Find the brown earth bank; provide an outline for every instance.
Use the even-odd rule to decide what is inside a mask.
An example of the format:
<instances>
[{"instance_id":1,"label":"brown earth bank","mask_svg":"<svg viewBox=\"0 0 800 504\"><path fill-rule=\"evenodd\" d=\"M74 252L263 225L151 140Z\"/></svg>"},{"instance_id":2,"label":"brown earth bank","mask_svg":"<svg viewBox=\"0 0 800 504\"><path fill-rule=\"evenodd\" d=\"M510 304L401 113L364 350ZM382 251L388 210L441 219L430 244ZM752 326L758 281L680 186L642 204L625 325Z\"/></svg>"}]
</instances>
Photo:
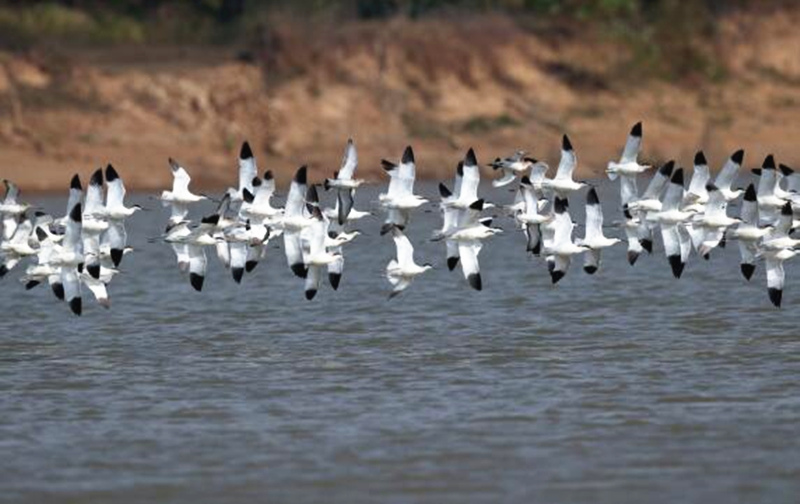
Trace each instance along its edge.
<instances>
[{"instance_id":1,"label":"brown earth bank","mask_svg":"<svg viewBox=\"0 0 800 504\"><path fill-rule=\"evenodd\" d=\"M636 49L595 31L562 33L525 28L504 17L380 21L321 27L310 23L287 23L267 34L261 44L244 54L232 48L170 48L136 47L89 51L49 49L0 56L0 178L14 179L25 191L63 191L75 171L85 176L99 166L113 162L132 189L155 190L170 185L167 157L175 157L189 169L198 188L217 189L235 182L238 147L247 138L253 147L260 169L271 169L285 182L299 165L307 164L318 179L338 168L346 138L354 137L359 150L361 177L380 181L380 158L397 158L408 143L416 150L419 178L447 178L468 147L474 147L481 162L522 149L555 165L562 133L569 134L578 153L580 178L600 175L608 160L618 156L630 125L641 119L645 130L644 157L653 162L674 158L689 167L695 150L704 149L713 165L720 166L729 153L743 146L747 165L757 166L765 154L774 153L784 164L800 164L800 31L799 9L770 12L738 12L723 18L712 43L720 77L689 76L669 82L642 74L632 53Z\"/></svg>"}]
</instances>

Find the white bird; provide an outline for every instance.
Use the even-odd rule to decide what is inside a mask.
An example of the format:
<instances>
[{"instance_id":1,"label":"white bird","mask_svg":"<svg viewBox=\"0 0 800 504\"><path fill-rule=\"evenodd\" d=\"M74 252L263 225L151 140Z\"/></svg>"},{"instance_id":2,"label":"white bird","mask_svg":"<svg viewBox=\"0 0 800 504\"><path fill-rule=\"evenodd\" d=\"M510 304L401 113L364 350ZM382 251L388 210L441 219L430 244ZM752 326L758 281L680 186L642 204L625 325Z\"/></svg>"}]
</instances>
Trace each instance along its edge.
<instances>
[{"instance_id":1,"label":"white bird","mask_svg":"<svg viewBox=\"0 0 800 504\"><path fill-rule=\"evenodd\" d=\"M249 143L246 140L241 147L238 162L238 188L229 188L227 192L231 197L231 201L240 202L243 200L243 190L247 188L252 194L253 190L252 181L258 175L258 171L255 159Z\"/></svg>"},{"instance_id":2,"label":"white bird","mask_svg":"<svg viewBox=\"0 0 800 504\"><path fill-rule=\"evenodd\" d=\"M662 207L661 196L674 170L674 161L668 161L656 171L640 198L636 192L635 177L621 176L623 211L626 218L624 224L628 245L628 258L629 264L634 265L643 249L652 254L653 244L653 231L656 224L650 217L652 213L660 211Z\"/></svg>"},{"instance_id":3,"label":"white bird","mask_svg":"<svg viewBox=\"0 0 800 504\"><path fill-rule=\"evenodd\" d=\"M307 166L302 166L297 171L291 183L285 206L284 216L282 220L284 249L289 267L297 277L306 278L307 274L307 269L303 259L303 251L300 232L311 223L304 213L306 208L307 176Z\"/></svg>"},{"instance_id":4,"label":"white bird","mask_svg":"<svg viewBox=\"0 0 800 504\"><path fill-rule=\"evenodd\" d=\"M704 154L701 150L695 154L693 172L688 189L684 192L683 205L684 209L694 208L698 213L703 211L703 206L708 200L708 194L706 187L710 179L710 170Z\"/></svg>"},{"instance_id":5,"label":"white bird","mask_svg":"<svg viewBox=\"0 0 800 504\"><path fill-rule=\"evenodd\" d=\"M76 315L81 315L82 309L81 283L78 268L84 264L84 258L82 234L82 205L78 202L70 212L61 246L60 252L51 258L51 264L60 268L61 282L64 293L64 298L68 303L72 312Z\"/></svg>"},{"instance_id":6,"label":"white bird","mask_svg":"<svg viewBox=\"0 0 800 504\"><path fill-rule=\"evenodd\" d=\"M385 234L393 227L399 227L402 231L408 223L410 210L417 208L428 201L424 198L413 194L413 190L416 172L414 155L411 146L407 146L402 156L400 165L396 165L383 159L381 164L391 177L387 193L379 195L379 200L382 206L387 209L387 218L381 229L381 235Z\"/></svg>"},{"instance_id":7,"label":"white bird","mask_svg":"<svg viewBox=\"0 0 800 504\"><path fill-rule=\"evenodd\" d=\"M661 233L666 255L672 270L673 275L677 278L681 277L691 246L691 240L683 224L697 212L695 210L685 211L681 207L684 192L683 179L683 169L679 168L673 172L662 203L662 210L653 215L653 219L661 225Z\"/></svg>"},{"instance_id":8,"label":"white bird","mask_svg":"<svg viewBox=\"0 0 800 504\"><path fill-rule=\"evenodd\" d=\"M520 182L520 192L523 203L522 209L515 214L515 219L526 234L527 240L527 245L526 250L536 256L540 255L541 249L541 239L540 226L551 219L553 215L547 215L540 213L542 196L536 189L528 176L523 176Z\"/></svg>"},{"instance_id":9,"label":"white bird","mask_svg":"<svg viewBox=\"0 0 800 504\"><path fill-rule=\"evenodd\" d=\"M354 179L354 173L358 163L357 151L353 139L348 139L341 165L339 170L335 172L334 178L325 180L324 188L327 190L333 188L337 188L337 212L336 219L340 225L344 225L350 217L354 202L355 189L359 187L364 181L360 179Z\"/></svg>"},{"instance_id":10,"label":"white bird","mask_svg":"<svg viewBox=\"0 0 800 504\"><path fill-rule=\"evenodd\" d=\"M2 256L2 264L0 264L0 279L4 276L24 259L33 256L37 254L37 250L31 246L30 240L34 227L33 222L25 217L25 214L21 214L15 218L20 222L16 226L13 234L9 240L3 240L0 244L0 253Z\"/></svg>"},{"instance_id":11,"label":"white bird","mask_svg":"<svg viewBox=\"0 0 800 504\"><path fill-rule=\"evenodd\" d=\"M309 204L310 222L303 234L308 246L303 258L307 273L305 280L305 296L307 300L313 299L320 288L323 268L337 261L339 254L330 252L326 246L328 235L329 222L320 209L318 205Z\"/></svg>"},{"instance_id":12,"label":"white bird","mask_svg":"<svg viewBox=\"0 0 800 504\"><path fill-rule=\"evenodd\" d=\"M29 205L20 203L18 200L20 193L19 187L9 180L4 179L5 193L4 199L0 204L0 214L2 218L3 229L2 240L6 241L10 240L15 233L19 220L19 216L29 209ZM0 278L4 274L0 268Z\"/></svg>"},{"instance_id":13,"label":"white bird","mask_svg":"<svg viewBox=\"0 0 800 504\"><path fill-rule=\"evenodd\" d=\"M215 245L218 239L213 236L220 218L217 213L202 219L200 225L194 229L190 229L188 222L183 222L173 225L168 231L165 237L167 243L177 243L185 245L185 257L188 262L187 266L191 286L197 291L202 290L206 273L207 261L205 247Z\"/></svg>"},{"instance_id":14,"label":"white bird","mask_svg":"<svg viewBox=\"0 0 800 504\"><path fill-rule=\"evenodd\" d=\"M172 191L163 191L160 198L163 204L171 207L171 213L170 222L174 224L185 220L188 214L189 209L189 205L195 203L208 199L206 196L192 193L189 188L191 179L187 171L176 161L172 158L168 159L173 177Z\"/></svg>"},{"instance_id":15,"label":"white bird","mask_svg":"<svg viewBox=\"0 0 800 504\"><path fill-rule=\"evenodd\" d=\"M765 159L760 170L760 176L757 188L757 198L759 213L759 217L763 223L770 224L776 221L779 217L780 210L784 206L785 201L776 195L777 180L776 167L773 155L769 154Z\"/></svg>"},{"instance_id":16,"label":"white bird","mask_svg":"<svg viewBox=\"0 0 800 504\"><path fill-rule=\"evenodd\" d=\"M714 184L710 183L706 187L706 191L708 195L708 199L705 205L703 214L696 216L692 223L694 229L699 229L703 234L702 242L698 249L698 253L703 257L708 258L709 252L719 245L723 238L727 228L742 222L736 218L732 218L727 215L727 201L721 191Z\"/></svg>"},{"instance_id":17,"label":"white bird","mask_svg":"<svg viewBox=\"0 0 800 504\"><path fill-rule=\"evenodd\" d=\"M556 196L553 205L554 217L552 223L545 227L548 233L552 233L552 237L544 241L544 252L547 256L547 261L552 283L555 284L565 276L571 261L571 257L589 250L588 247L574 243L572 235L574 224L568 212L568 199Z\"/></svg>"},{"instance_id":18,"label":"white bird","mask_svg":"<svg viewBox=\"0 0 800 504\"><path fill-rule=\"evenodd\" d=\"M445 238L455 231L458 225L459 214L460 210L450 203L457 198L442 182L438 186L441 199L440 210L442 214L443 220L442 228L434 232L432 240L436 241L444 239L446 247L446 263L449 271L453 271L458 264L459 260L458 244L455 241ZM457 180L461 181L458 175ZM461 168L461 162L458 167Z\"/></svg>"},{"instance_id":19,"label":"white bird","mask_svg":"<svg viewBox=\"0 0 800 504\"><path fill-rule=\"evenodd\" d=\"M740 211L740 223L734 229L730 230L730 238L738 240L741 259L740 268L742 274L746 280L750 280L756 268L756 258L761 240L773 230L772 226L763 227L759 227L758 213L756 191L752 182L746 189Z\"/></svg>"},{"instance_id":20,"label":"white bird","mask_svg":"<svg viewBox=\"0 0 800 504\"><path fill-rule=\"evenodd\" d=\"M457 244L463 274L468 284L475 290L482 290L482 280L478 260L478 255L481 249L483 240L502 232L499 228L491 227L492 218L481 219L480 215L484 207L484 201L480 199L473 202L466 210L462 211L459 217L457 227L444 237Z\"/></svg>"},{"instance_id":21,"label":"white bird","mask_svg":"<svg viewBox=\"0 0 800 504\"><path fill-rule=\"evenodd\" d=\"M564 135L562 139L561 159L554 179L542 179L541 184L542 188L546 190L552 191L562 198L566 198L571 193L584 187L586 184L582 182L577 182L573 180L574 171L577 165L577 157L573 147L567 135Z\"/></svg>"},{"instance_id":22,"label":"white bird","mask_svg":"<svg viewBox=\"0 0 800 504\"><path fill-rule=\"evenodd\" d=\"M785 280L785 274L783 266L783 262L795 256L798 251L794 249L800 244L800 240L796 240L789 237L793 218L792 204L787 201L783 206L772 231L762 243L761 252L766 262L768 297L775 307L781 307L782 296Z\"/></svg>"},{"instance_id":23,"label":"white bird","mask_svg":"<svg viewBox=\"0 0 800 504\"><path fill-rule=\"evenodd\" d=\"M650 168L650 165L642 165L638 163L638 157L641 151L642 135L642 123L638 122L632 128L629 134L621 156L619 162L609 162L607 166L607 173L610 180L614 180L621 175L623 176L634 177Z\"/></svg>"},{"instance_id":24,"label":"white bird","mask_svg":"<svg viewBox=\"0 0 800 504\"><path fill-rule=\"evenodd\" d=\"M127 207L123 204L126 192L122 179L110 163L106 169L107 192L105 209L104 213L108 221L108 227L103 237L103 241L109 245L111 260L114 268L118 267L122 260L124 251L127 246L127 234L124 220L143 208L138 205Z\"/></svg>"},{"instance_id":25,"label":"white bird","mask_svg":"<svg viewBox=\"0 0 800 504\"><path fill-rule=\"evenodd\" d=\"M744 158L744 149L739 149L732 154L725 163L720 171L717 175L714 181L714 185L718 188L728 202L732 201L739 197L742 193L741 189L732 190L732 186L736 179Z\"/></svg>"},{"instance_id":26,"label":"white bird","mask_svg":"<svg viewBox=\"0 0 800 504\"><path fill-rule=\"evenodd\" d=\"M509 184L519 177L523 176L532 166L538 162L535 158L526 157L526 151L518 150L511 156L502 159L496 158L490 165L495 171L500 170L502 173L502 177L492 181L492 187L501 187Z\"/></svg>"},{"instance_id":27,"label":"white bird","mask_svg":"<svg viewBox=\"0 0 800 504\"><path fill-rule=\"evenodd\" d=\"M85 264L85 268L90 275L96 279L100 277L100 235L108 229L109 224L105 217L105 207L103 195L103 171L100 167L92 175L86 193L83 209L81 232Z\"/></svg>"},{"instance_id":28,"label":"white bird","mask_svg":"<svg viewBox=\"0 0 800 504\"><path fill-rule=\"evenodd\" d=\"M411 243L401 229L393 227L391 231L396 248L397 257L389 262L386 268L386 276L393 287L393 289L389 296L390 299L396 296L401 292L408 288L414 279L421 274L433 268L430 264L417 265L414 259L414 249Z\"/></svg>"},{"instance_id":29,"label":"white bird","mask_svg":"<svg viewBox=\"0 0 800 504\"><path fill-rule=\"evenodd\" d=\"M584 271L589 274L595 274L600 267L602 249L610 247L620 242L621 240L604 236L603 231L603 217L602 208L596 191L593 187L588 191L585 209L586 214L585 227L585 235L583 239L578 241L577 244L589 248L584 255Z\"/></svg>"}]
</instances>

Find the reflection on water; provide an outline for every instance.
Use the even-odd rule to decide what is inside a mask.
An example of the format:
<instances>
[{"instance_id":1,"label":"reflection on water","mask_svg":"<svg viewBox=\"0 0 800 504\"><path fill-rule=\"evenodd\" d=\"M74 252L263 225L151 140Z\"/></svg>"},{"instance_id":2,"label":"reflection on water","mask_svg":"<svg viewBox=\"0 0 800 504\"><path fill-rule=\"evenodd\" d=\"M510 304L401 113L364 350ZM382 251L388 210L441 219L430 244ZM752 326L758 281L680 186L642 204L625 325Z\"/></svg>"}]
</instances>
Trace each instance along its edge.
<instances>
[{"instance_id":1,"label":"reflection on water","mask_svg":"<svg viewBox=\"0 0 800 504\"><path fill-rule=\"evenodd\" d=\"M524 255L525 238L502 219L506 233L487 243L481 254L485 291L471 292L459 274L446 271L443 246L426 241L439 219L435 212L415 214L410 233L420 262L433 261L438 268L417 280L405 294L389 302L382 270L395 252L390 238L377 236L377 220L359 226L366 233L346 250L345 275L339 293L324 288L313 302L305 302L302 284L290 274L279 248L238 287L214 261L205 293L195 293L177 271L169 248L145 241L160 232L165 216L155 211L135 216L128 231L138 252L126 258L123 274L111 285L112 310L91 305L76 319L44 289L26 293L12 276L0 284L0 449L0 482L8 501L250 501L537 502L793 502L800 491L800 342L796 268L788 263L784 311L769 307L762 267L751 285L739 276L736 246L715 254L710 263L693 258L680 282L673 279L661 250L630 269L623 246L606 254L600 274L587 277L576 264L558 286L552 288L544 264ZM375 190L360 192L360 208L375 198ZM582 221L582 203L572 202L573 216ZM490 193L495 202L513 197L504 191ZM37 202L58 212L63 201ZM613 199L613 190L603 185L600 198Z\"/></svg>"}]
</instances>

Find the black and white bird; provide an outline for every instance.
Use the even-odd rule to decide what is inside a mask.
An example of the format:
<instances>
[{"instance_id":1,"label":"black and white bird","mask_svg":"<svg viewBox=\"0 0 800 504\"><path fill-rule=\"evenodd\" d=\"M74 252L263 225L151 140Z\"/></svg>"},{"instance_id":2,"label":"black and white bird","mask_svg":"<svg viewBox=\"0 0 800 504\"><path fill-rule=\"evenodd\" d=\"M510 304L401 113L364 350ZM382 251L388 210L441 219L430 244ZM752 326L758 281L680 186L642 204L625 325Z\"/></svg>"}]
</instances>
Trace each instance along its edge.
<instances>
[{"instance_id":1,"label":"black and white bird","mask_svg":"<svg viewBox=\"0 0 800 504\"><path fill-rule=\"evenodd\" d=\"M756 191L752 182L747 188L744 195L740 211L740 223L729 232L730 238L737 240L741 256L740 267L741 272L746 280L750 280L756 268L756 259L761 241L773 230L773 226L760 227L759 223Z\"/></svg>"},{"instance_id":2,"label":"black and white bird","mask_svg":"<svg viewBox=\"0 0 800 504\"><path fill-rule=\"evenodd\" d=\"M162 192L160 199L165 206L169 206L171 210L170 223L174 224L186 220L189 210L191 204L209 199L206 196L198 194L192 193L189 187L191 178L187 171L176 161L172 157L168 160L173 176L172 190Z\"/></svg>"},{"instance_id":3,"label":"black and white bird","mask_svg":"<svg viewBox=\"0 0 800 504\"><path fill-rule=\"evenodd\" d=\"M613 161L608 163L606 171L610 180L616 180L617 177L622 176L635 178L638 174L643 173L651 166L639 164L638 159L641 150L642 138L642 123L638 122L631 129L619 161Z\"/></svg>"},{"instance_id":4,"label":"black and white bird","mask_svg":"<svg viewBox=\"0 0 800 504\"><path fill-rule=\"evenodd\" d=\"M761 253L765 260L767 279L768 297L775 307L781 306L785 280L785 274L783 263L797 254L796 247L800 246L800 241L789 237L793 218L793 212L791 202L786 202L782 207L773 229L761 244Z\"/></svg>"},{"instance_id":5,"label":"black and white bird","mask_svg":"<svg viewBox=\"0 0 800 504\"><path fill-rule=\"evenodd\" d=\"M595 274L601 265L601 251L620 242L618 238L609 238L604 235L603 230L603 223L604 219L601 205L595 188L591 188L587 194L585 210L586 214L585 225L585 234L583 239L578 240L577 244L588 249L584 255L584 271L589 274Z\"/></svg>"},{"instance_id":6,"label":"black and white bird","mask_svg":"<svg viewBox=\"0 0 800 504\"><path fill-rule=\"evenodd\" d=\"M307 274L307 268L303 259L303 250L301 238L301 232L312 223L306 213L307 167L302 165L296 172L292 181L285 205L284 215L282 221L284 250L288 264L291 270L297 277L306 278Z\"/></svg>"},{"instance_id":7,"label":"black and white bird","mask_svg":"<svg viewBox=\"0 0 800 504\"><path fill-rule=\"evenodd\" d=\"M528 176L523 176L520 182L520 191L522 202L523 203L514 216L516 221L526 234L527 240L526 250L536 256L540 255L542 245L541 238L540 226L552 219L552 214L545 214L541 212L542 202L546 203L546 201L541 193L535 187Z\"/></svg>"},{"instance_id":8,"label":"black and white bird","mask_svg":"<svg viewBox=\"0 0 800 504\"><path fill-rule=\"evenodd\" d=\"M684 194L683 168L679 168L673 172L664 197L661 210L653 214L652 218L660 224L662 238L666 255L674 276L680 279L691 249L691 239L685 227L686 222L695 215L696 210L684 210L681 206Z\"/></svg>"},{"instance_id":9,"label":"black and white bird","mask_svg":"<svg viewBox=\"0 0 800 504\"><path fill-rule=\"evenodd\" d=\"M492 187L502 187L508 185L516 179L525 175L532 166L538 162L535 158L527 157L525 151L519 150L510 156L505 158L497 158L489 165L493 170L502 172L501 178L492 181Z\"/></svg>"},{"instance_id":10,"label":"black and white bird","mask_svg":"<svg viewBox=\"0 0 800 504\"><path fill-rule=\"evenodd\" d=\"M556 196L553 203L554 218L551 223L544 227L547 231L544 236L544 251L552 283L556 284L565 276L571 262L572 256L587 252L588 247L576 244L573 239L574 224L568 210L569 203L567 199ZM550 232L552 236L547 236Z\"/></svg>"},{"instance_id":11,"label":"black and white bird","mask_svg":"<svg viewBox=\"0 0 800 504\"><path fill-rule=\"evenodd\" d=\"M379 202L387 211L387 217L381 229L381 235L385 234L395 227L404 230L407 224L411 210L419 207L427 202L427 200L413 193L416 171L416 167L413 149L409 145L404 151L399 166L382 159L382 165L391 178L387 192L379 196Z\"/></svg>"},{"instance_id":12,"label":"black and white bird","mask_svg":"<svg viewBox=\"0 0 800 504\"><path fill-rule=\"evenodd\" d=\"M105 215L105 208L103 190L103 170L99 168L91 175L84 202L81 229L84 257L84 267L91 276L98 280L100 273L100 236L108 229L109 225Z\"/></svg>"},{"instance_id":13,"label":"black and white bird","mask_svg":"<svg viewBox=\"0 0 800 504\"><path fill-rule=\"evenodd\" d=\"M702 232L702 240L698 249L698 253L707 259L711 251L721 243L728 228L742 222L737 218L732 218L727 215L727 207L728 203L723 194L714 184L710 183L706 187L706 191L708 195L708 199L704 207L703 213L696 215L692 222L693 228Z\"/></svg>"},{"instance_id":14,"label":"black and white bird","mask_svg":"<svg viewBox=\"0 0 800 504\"><path fill-rule=\"evenodd\" d=\"M431 264L426 263L422 265L418 265L414 259L414 248L410 241L400 228L394 226L391 231L396 250L396 259L392 259L388 264L386 268L386 277L392 286L392 290L389 296L390 299L396 296L409 287L415 278L425 272L433 268Z\"/></svg>"},{"instance_id":15,"label":"black and white bird","mask_svg":"<svg viewBox=\"0 0 800 504\"><path fill-rule=\"evenodd\" d=\"M127 208L124 203L126 192L123 182L116 171L110 163L106 169L106 178L107 190L104 214L108 222L108 227L101 240L108 244L112 263L115 268L120 265L127 245L127 234L124 220L143 208L137 204Z\"/></svg>"},{"instance_id":16,"label":"black and white bird","mask_svg":"<svg viewBox=\"0 0 800 504\"><path fill-rule=\"evenodd\" d=\"M360 179L354 179L354 173L358 163L358 157L356 148L353 139L348 139L341 165L338 171L336 171L333 178L326 179L324 186L326 190L333 188L337 189L336 206L337 213L336 218L339 225L344 225L347 221L353 208L354 203L355 191L364 181Z\"/></svg>"},{"instance_id":17,"label":"black and white bird","mask_svg":"<svg viewBox=\"0 0 800 504\"><path fill-rule=\"evenodd\" d=\"M567 197L573 192L581 189L587 185L583 182L576 182L573 177L577 164L577 156L570 140L566 134L562 137L561 157L555 177L552 179L542 179L541 184L542 188L547 191L552 191L562 199Z\"/></svg>"},{"instance_id":18,"label":"black and white bird","mask_svg":"<svg viewBox=\"0 0 800 504\"><path fill-rule=\"evenodd\" d=\"M743 163L745 153L743 149L739 149L732 154L726 161L722 168L718 173L714 181L714 185L719 189L726 201L730 202L738 198L744 192L740 189L733 189L732 187L736 180L740 169Z\"/></svg>"}]
</instances>

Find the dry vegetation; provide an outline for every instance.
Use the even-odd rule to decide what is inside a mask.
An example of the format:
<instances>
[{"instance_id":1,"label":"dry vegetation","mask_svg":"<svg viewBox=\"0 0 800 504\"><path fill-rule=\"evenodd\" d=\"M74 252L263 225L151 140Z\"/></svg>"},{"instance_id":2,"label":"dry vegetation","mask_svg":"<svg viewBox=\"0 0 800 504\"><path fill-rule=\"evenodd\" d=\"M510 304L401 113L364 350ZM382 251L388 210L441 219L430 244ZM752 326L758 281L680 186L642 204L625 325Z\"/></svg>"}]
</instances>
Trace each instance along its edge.
<instances>
[{"instance_id":1,"label":"dry vegetation","mask_svg":"<svg viewBox=\"0 0 800 504\"><path fill-rule=\"evenodd\" d=\"M753 165L769 150L789 164L800 161L796 146L800 128L800 9L756 12L738 11L723 17L712 39L696 41L701 50L675 49L678 60L665 65L646 43L637 44L605 32L602 26L586 30L516 21L504 16L456 16L338 23L272 19L245 52L219 48L159 49L148 46L97 50L32 49L22 52L0 54L0 175L18 180L27 189L60 190L74 171L85 173L110 160L120 167L132 186L147 190L163 187L169 180L166 157L182 159L202 186L215 187L232 182L238 145L247 138L256 149L259 163L286 177L301 163L309 163L319 176L336 168L345 139L352 135L359 145L362 174L379 179L378 159L398 155L407 142L416 147L420 176L444 177L469 145L485 160L523 147L539 158L556 160L560 133L569 132L579 152L583 177L601 172L607 160L617 155L630 124L645 120L645 153L654 160L676 158L688 164L695 149L704 148L717 165L733 149L744 146Z\"/></svg>"}]
</instances>

